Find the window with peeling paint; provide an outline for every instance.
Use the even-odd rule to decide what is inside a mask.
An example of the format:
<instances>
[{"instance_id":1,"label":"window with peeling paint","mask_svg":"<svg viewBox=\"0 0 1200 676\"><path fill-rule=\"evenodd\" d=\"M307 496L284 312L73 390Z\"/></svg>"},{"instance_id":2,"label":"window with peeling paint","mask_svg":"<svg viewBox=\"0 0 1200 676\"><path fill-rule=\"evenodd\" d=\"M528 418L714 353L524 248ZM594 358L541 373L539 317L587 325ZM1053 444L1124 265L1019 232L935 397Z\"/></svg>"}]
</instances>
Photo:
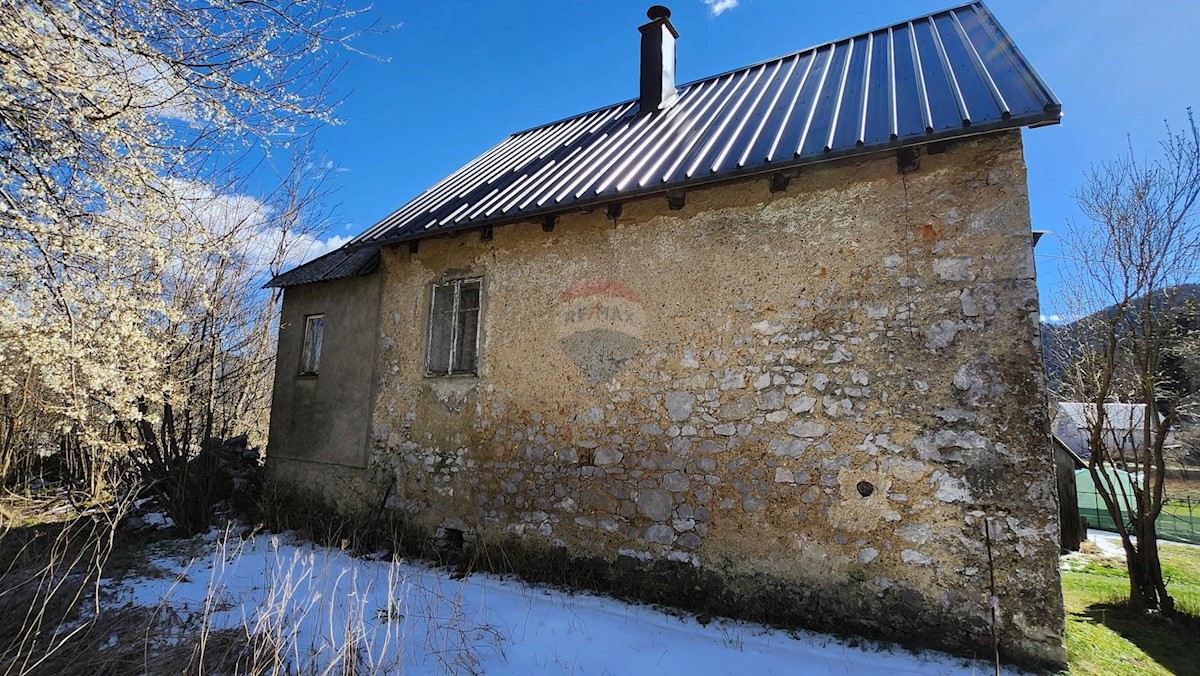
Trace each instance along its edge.
<instances>
[{"instance_id":1,"label":"window with peeling paint","mask_svg":"<svg viewBox=\"0 0 1200 676\"><path fill-rule=\"evenodd\" d=\"M305 318L304 336L301 356L300 375L317 375L319 368L319 364L323 340L323 334L324 314L310 315Z\"/></svg>"},{"instance_id":2,"label":"window with peeling paint","mask_svg":"<svg viewBox=\"0 0 1200 676\"><path fill-rule=\"evenodd\" d=\"M477 367L479 335L479 316L481 304L481 279L460 279L432 286L430 310L427 369L428 375L446 375L475 374Z\"/></svg>"}]
</instances>

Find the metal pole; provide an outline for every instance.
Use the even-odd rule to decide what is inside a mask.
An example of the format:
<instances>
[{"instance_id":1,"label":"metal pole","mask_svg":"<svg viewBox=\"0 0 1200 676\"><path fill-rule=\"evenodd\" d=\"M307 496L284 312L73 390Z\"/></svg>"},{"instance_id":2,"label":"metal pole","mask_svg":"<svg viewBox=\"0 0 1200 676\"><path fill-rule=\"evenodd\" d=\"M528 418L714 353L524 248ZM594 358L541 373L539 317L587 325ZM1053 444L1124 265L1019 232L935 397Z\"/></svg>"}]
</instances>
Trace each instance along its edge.
<instances>
[{"instance_id":1,"label":"metal pole","mask_svg":"<svg viewBox=\"0 0 1200 676\"><path fill-rule=\"evenodd\" d=\"M996 591L992 545L990 533L990 519L985 519L985 535L989 569L989 577L990 593L989 604L991 619L991 628L993 648L995 675L1000 676L1000 660L998 646L997 617L998 597Z\"/></svg>"}]
</instances>

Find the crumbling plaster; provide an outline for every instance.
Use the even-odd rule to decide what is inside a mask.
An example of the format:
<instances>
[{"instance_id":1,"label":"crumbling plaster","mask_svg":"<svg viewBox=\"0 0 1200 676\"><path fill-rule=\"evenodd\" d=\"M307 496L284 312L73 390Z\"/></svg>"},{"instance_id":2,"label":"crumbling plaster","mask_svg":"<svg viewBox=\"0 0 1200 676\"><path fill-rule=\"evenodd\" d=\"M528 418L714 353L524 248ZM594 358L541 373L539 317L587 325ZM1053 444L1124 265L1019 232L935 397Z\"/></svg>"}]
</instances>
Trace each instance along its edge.
<instances>
[{"instance_id":1,"label":"crumbling plaster","mask_svg":"<svg viewBox=\"0 0 1200 676\"><path fill-rule=\"evenodd\" d=\"M615 222L602 210L561 216L551 233L535 222L498 227L489 242L472 232L384 250L369 485L387 488L386 505L431 531L453 528L471 538L508 537L553 547L567 555L666 561L720 574L735 596L767 591L793 605L800 623L864 631L968 652L990 649L988 564L983 525L990 519L1003 651L1012 659L1049 664L1064 663L1056 494L1046 420L1026 180L1019 131L970 138L921 157L919 168L901 176L891 154L805 167L777 194L764 176L688 191L683 209L671 210L662 195L627 202ZM428 293L435 280L467 276L484 278L481 357L478 377L428 378L424 372Z\"/></svg>"}]
</instances>

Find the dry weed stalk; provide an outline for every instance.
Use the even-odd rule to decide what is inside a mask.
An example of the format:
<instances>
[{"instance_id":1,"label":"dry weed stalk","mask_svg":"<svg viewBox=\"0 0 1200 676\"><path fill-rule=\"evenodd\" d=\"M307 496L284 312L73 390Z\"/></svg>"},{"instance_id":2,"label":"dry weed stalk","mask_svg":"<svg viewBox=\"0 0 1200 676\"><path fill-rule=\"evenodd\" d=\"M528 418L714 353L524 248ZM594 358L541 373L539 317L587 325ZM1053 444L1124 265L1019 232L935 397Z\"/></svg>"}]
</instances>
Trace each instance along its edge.
<instances>
[{"instance_id":1,"label":"dry weed stalk","mask_svg":"<svg viewBox=\"0 0 1200 676\"><path fill-rule=\"evenodd\" d=\"M193 608L182 585L188 581L186 570L165 594L156 614L190 628L197 643L188 663L192 668L215 661L205 653L212 637L236 630L242 650L236 659L237 672L272 675L309 674L316 676L399 673L405 671L406 659L432 660L438 673L481 673L480 647L502 650L503 636L493 627L478 622L464 606L462 584L447 590L440 575L413 574L398 558L385 562L362 562L336 550L306 545L286 547L277 535L242 540L229 528L214 541L210 556L192 560L189 569L206 560L212 561L203 598ZM249 575L260 583L256 590L239 587L235 577Z\"/></svg>"},{"instance_id":2,"label":"dry weed stalk","mask_svg":"<svg viewBox=\"0 0 1200 676\"><path fill-rule=\"evenodd\" d=\"M16 520L6 517L0 524L0 549L8 560L0 571L0 615L6 619L0 633L0 666L5 673L26 674L47 670L43 668L69 658L80 642L93 636L102 624L100 601L107 565L114 550L117 527L133 504L133 494L129 493L117 498L105 509L91 509L64 523L20 526ZM43 514L50 509L50 502L38 500L25 505Z\"/></svg>"}]
</instances>

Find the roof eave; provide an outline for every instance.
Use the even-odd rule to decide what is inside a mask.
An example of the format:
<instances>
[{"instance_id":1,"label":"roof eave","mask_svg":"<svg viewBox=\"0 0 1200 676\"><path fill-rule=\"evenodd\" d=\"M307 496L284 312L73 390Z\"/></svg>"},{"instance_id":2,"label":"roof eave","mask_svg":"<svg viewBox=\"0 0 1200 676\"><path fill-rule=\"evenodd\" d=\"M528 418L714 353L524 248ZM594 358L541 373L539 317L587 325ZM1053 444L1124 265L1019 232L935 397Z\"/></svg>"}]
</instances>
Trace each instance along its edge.
<instances>
[{"instance_id":1,"label":"roof eave","mask_svg":"<svg viewBox=\"0 0 1200 676\"><path fill-rule=\"evenodd\" d=\"M369 275L378 269L380 260L377 250L373 255L368 253L366 260L354 261L350 256L364 248L378 249L377 245L369 244L365 246L344 246L273 277L260 288L286 288L303 285ZM316 274L311 278L306 277L304 270L318 267L323 258L341 254L346 257L328 269Z\"/></svg>"}]
</instances>

